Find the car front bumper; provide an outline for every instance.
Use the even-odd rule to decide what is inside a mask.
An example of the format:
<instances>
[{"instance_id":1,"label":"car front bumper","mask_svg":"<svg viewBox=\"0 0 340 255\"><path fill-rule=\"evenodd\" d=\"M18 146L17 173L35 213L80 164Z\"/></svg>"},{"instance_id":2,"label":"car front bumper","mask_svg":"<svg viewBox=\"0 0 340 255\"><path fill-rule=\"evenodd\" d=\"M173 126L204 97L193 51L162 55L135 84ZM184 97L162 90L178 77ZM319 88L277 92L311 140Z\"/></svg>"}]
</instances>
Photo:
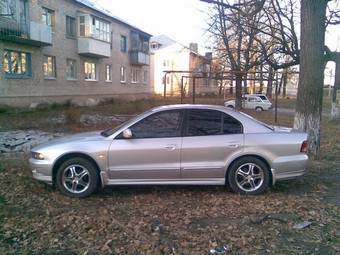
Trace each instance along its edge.
<instances>
[{"instance_id":1,"label":"car front bumper","mask_svg":"<svg viewBox=\"0 0 340 255\"><path fill-rule=\"evenodd\" d=\"M34 179L45 182L49 184L52 184L53 180L52 179L52 166L50 163L46 162L43 160L38 160L31 158L29 161L32 171L32 175Z\"/></svg>"}]
</instances>

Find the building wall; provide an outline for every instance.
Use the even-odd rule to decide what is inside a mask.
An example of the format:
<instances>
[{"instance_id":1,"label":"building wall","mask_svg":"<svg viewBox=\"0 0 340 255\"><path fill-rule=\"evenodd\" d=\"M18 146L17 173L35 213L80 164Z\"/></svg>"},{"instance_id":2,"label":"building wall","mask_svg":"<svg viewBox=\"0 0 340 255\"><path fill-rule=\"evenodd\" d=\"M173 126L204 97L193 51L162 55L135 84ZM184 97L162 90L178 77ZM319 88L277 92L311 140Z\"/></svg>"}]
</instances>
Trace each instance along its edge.
<instances>
[{"instance_id":1,"label":"building wall","mask_svg":"<svg viewBox=\"0 0 340 255\"><path fill-rule=\"evenodd\" d=\"M151 71L153 78L151 79L153 85L154 93L159 94L164 94L164 85L163 80L165 75L164 71L189 71L189 57L190 51L177 43L172 45L156 51L151 55L152 62L151 63ZM167 94L176 95L180 94L181 80L182 75L186 76L189 74L171 73L173 74L168 73L167 76L167 83L166 88ZM186 82L184 79L184 86Z\"/></svg>"},{"instance_id":2,"label":"building wall","mask_svg":"<svg viewBox=\"0 0 340 255\"><path fill-rule=\"evenodd\" d=\"M130 65L129 52L121 52L120 47L121 34L127 37L128 45L127 49L129 49L129 39L131 28L119 22L115 22L106 16L71 0L29 0L29 15L31 21L41 22L42 12L42 6L55 11L55 28L52 37L52 46L38 47L4 41L0 41L0 104L19 105L28 105L35 102L61 102L67 100L73 100L79 103L86 101L89 98L99 99L105 97L115 97L131 99L147 97L152 93L148 77L147 83L143 83L143 72L147 71L149 77L150 71L150 66ZM77 38L73 39L67 38L66 33L66 15L76 18L79 11L80 12L90 13L111 23L112 32L111 53L111 58L91 58L82 56L78 54L78 45ZM6 78L2 67L3 63L4 49L14 50L18 50L31 53L32 69L32 74L30 78L24 79L12 79ZM56 57L56 79L46 79L43 75L43 55L50 55ZM90 60L96 63L98 76L97 81L85 81L84 64L85 60ZM68 58L76 60L77 76L77 80L68 80L66 77L66 60ZM131 83L131 72L132 68L139 69L139 83ZM126 66L126 83L120 83L120 66ZM106 64L111 65L112 78L110 83L106 81Z\"/></svg>"},{"instance_id":3,"label":"building wall","mask_svg":"<svg viewBox=\"0 0 340 255\"><path fill-rule=\"evenodd\" d=\"M173 73L167 73L166 78L166 94L170 96L178 96L181 92L181 82L183 76L183 89L186 94L191 94L193 89L193 71L195 70L199 72L205 72L209 73L210 69L211 60L203 56L193 52L190 48L185 47L178 43L175 42L169 45L162 46L158 49L154 49L151 55L151 71L152 75L151 82L155 94L164 94L164 83L165 71L173 71ZM207 78L201 79L196 79L195 93L199 94L218 93L217 81ZM151 41L152 44L158 41ZM200 73L199 76L203 76ZM175 72L180 71L182 72Z\"/></svg>"}]
</instances>

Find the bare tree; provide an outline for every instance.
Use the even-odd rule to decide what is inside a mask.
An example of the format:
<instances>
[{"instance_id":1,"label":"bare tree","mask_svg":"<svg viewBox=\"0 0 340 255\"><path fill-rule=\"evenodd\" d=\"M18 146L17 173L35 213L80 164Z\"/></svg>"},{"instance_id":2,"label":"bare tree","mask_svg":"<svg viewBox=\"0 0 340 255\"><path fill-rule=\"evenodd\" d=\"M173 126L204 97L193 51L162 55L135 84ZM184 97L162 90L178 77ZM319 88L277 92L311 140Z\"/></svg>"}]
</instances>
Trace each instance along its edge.
<instances>
[{"instance_id":1,"label":"bare tree","mask_svg":"<svg viewBox=\"0 0 340 255\"><path fill-rule=\"evenodd\" d=\"M301 43L299 84L298 89L296 111L294 121L294 127L308 133L309 147L309 153L315 157L319 156L320 144L320 128L322 112L322 104L325 62L324 57L325 33L326 10L328 0L301 0Z\"/></svg>"},{"instance_id":2,"label":"bare tree","mask_svg":"<svg viewBox=\"0 0 340 255\"><path fill-rule=\"evenodd\" d=\"M208 1L204 1L215 4L212 9L211 22L209 31L213 36L215 40L215 48L221 57L228 65L235 78L236 84L236 101L235 105L236 109L240 109L242 106L241 102L242 96L242 81L250 69L259 64L262 58L260 55L261 53L257 44L254 39L257 32L255 28L260 16L257 12L263 7L259 8L259 5L265 1L260 2L252 0L239 0L238 4L232 5L226 0ZM246 24L253 24L250 26L246 26Z\"/></svg>"}]
</instances>

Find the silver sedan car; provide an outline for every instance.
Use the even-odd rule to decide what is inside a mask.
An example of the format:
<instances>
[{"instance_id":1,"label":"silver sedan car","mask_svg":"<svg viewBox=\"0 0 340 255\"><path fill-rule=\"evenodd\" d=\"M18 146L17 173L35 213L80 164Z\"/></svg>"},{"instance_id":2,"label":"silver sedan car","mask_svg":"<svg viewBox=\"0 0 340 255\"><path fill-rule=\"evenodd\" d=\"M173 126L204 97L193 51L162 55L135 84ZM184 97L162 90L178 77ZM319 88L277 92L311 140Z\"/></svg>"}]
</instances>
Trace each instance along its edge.
<instances>
[{"instance_id":1,"label":"silver sedan car","mask_svg":"<svg viewBox=\"0 0 340 255\"><path fill-rule=\"evenodd\" d=\"M75 135L51 141L33 148L31 152L30 164L34 178L55 185L63 194L74 197L85 197L94 192L97 188L112 185L228 185L234 192L242 194L259 194L279 180L285 180L304 175L308 158L306 154L307 148L307 134L286 128L277 128L266 125L245 114L231 110L224 106L202 105L172 105L158 107L144 113L117 127L100 132L92 132Z\"/></svg>"}]
</instances>

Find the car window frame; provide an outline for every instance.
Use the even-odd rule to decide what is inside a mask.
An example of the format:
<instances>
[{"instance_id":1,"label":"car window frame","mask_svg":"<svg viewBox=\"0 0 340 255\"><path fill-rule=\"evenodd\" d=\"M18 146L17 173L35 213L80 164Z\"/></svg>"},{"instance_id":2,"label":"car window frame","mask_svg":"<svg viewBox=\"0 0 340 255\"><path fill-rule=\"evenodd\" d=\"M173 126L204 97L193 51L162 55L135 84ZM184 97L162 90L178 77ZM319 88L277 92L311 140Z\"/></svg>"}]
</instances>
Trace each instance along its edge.
<instances>
[{"instance_id":1,"label":"car window frame","mask_svg":"<svg viewBox=\"0 0 340 255\"><path fill-rule=\"evenodd\" d=\"M185 113L183 109L168 109L170 110L165 110L154 112L144 117L133 123L120 132L115 138L115 139L120 140L130 140L153 139L172 138L179 138L183 137L183 126L185 115ZM124 138L123 135L124 130L129 129L130 129L135 125L146 119L156 115L159 114L165 113L168 112L178 112L180 113L182 118L181 118L179 126L179 136L175 136L157 137L147 137L140 138L136 137L128 138Z\"/></svg>"},{"instance_id":2,"label":"car window frame","mask_svg":"<svg viewBox=\"0 0 340 255\"><path fill-rule=\"evenodd\" d=\"M184 117L182 121L182 137L198 137L215 136L234 135L243 135L244 133L244 128L242 122L233 116L223 111L214 109L206 109L192 108L190 109L186 109L184 113ZM193 110L212 111L219 112L221 115L221 129L220 134L206 135L188 135L189 121L189 112ZM227 134L222 133L224 132L224 115L231 117L231 118L236 120L240 125L241 129L241 132L239 133Z\"/></svg>"}]
</instances>

